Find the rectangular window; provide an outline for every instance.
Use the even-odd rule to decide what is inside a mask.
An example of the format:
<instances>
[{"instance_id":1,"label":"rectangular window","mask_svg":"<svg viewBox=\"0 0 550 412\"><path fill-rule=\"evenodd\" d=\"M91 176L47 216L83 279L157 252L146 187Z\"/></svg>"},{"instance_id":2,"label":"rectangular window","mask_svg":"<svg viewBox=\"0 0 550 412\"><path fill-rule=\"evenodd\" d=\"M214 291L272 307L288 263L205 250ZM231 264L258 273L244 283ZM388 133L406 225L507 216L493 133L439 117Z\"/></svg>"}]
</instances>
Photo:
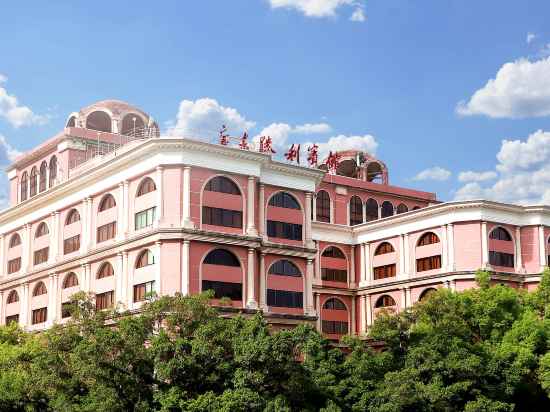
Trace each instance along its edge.
<instances>
[{"instance_id":1,"label":"rectangular window","mask_svg":"<svg viewBox=\"0 0 550 412\"><path fill-rule=\"evenodd\" d=\"M380 279L382 279L396 276L396 264L389 264L391 265L387 265L376 267L375 266L373 270L374 272L374 278L375 280Z\"/></svg>"},{"instance_id":2,"label":"rectangular window","mask_svg":"<svg viewBox=\"0 0 550 412\"><path fill-rule=\"evenodd\" d=\"M152 295L155 290L155 281L151 281L145 283L134 285L133 290L133 302L138 302L145 301L148 297Z\"/></svg>"},{"instance_id":3,"label":"rectangular window","mask_svg":"<svg viewBox=\"0 0 550 412\"><path fill-rule=\"evenodd\" d=\"M281 290L267 289L267 305L274 307L297 308L303 308L303 292L285 291Z\"/></svg>"},{"instance_id":4,"label":"rectangular window","mask_svg":"<svg viewBox=\"0 0 550 412\"><path fill-rule=\"evenodd\" d=\"M32 311L32 324L38 324L46 322L47 318L47 309L45 306L44 308L36 309Z\"/></svg>"},{"instance_id":5,"label":"rectangular window","mask_svg":"<svg viewBox=\"0 0 550 412\"><path fill-rule=\"evenodd\" d=\"M226 209L203 206L202 213L202 223L205 224L219 226L238 228L242 228L242 212L238 211L230 210Z\"/></svg>"},{"instance_id":6,"label":"rectangular window","mask_svg":"<svg viewBox=\"0 0 550 412\"><path fill-rule=\"evenodd\" d=\"M64 303L62 303L61 311L61 315L63 319L71 317L72 302L66 302Z\"/></svg>"},{"instance_id":7,"label":"rectangular window","mask_svg":"<svg viewBox=\"0 0 550 412\"><path fill-rule=\"evenodd\" d=\"M514 255L512 254L501 252L489 251L489 261L490 265L497 266L514 268Z\"/></svg>"},{"instance_id":8,"label":"rectangular window","mask_svg":"<svg viewBox=\"0 0 550 412\"><path fill-rule=\"evenodd\" d=\"M72 253L79 250L80 248L80 235L77 235L70 238L64 240L64 254L67 254Z\"/></svg>"},{"instance_id":9,"label":"rectangular window","mask_svg":"<svg viewBox=\"0 0 550 412\"><path fill-rule=\"evenodd\" d=\"M117 223L116 221L101 226L97 228L97 243L99 243L112 239L116 236Z\"/></svg>"},{"instance_id":10,"label":"rectangular window","mask_svg":"<svg viewBox=\"0 0 550 412\"><path fill-rule=\"evenodd\" d=\"M21 258L19 257L8 261L8 274L10 274L18 272L21 268Z\"/></svg>"},{"instance_id":11,"label":"rectangular window","mask_svg":"<svg viewBox=\"0 0 550 412\"><path fill-rule=\"evenodd\" d=\"M49 253L49 248L47 247L42 249L34 251L34 265L36 265L47 262Z\"/></svg>"},{"instance_id":12,"label":"rectangular window","mask_svg":"<svg viewBox=\"0 0 550 412\"><path fill-rule=\"evenodd\" d=\"M156 206L142 211L135 214L135 230L140 230L152 226L155 219L156 213Z\"/></svg>"},{"instance_id":13,"label":"rectangular window","mask_svg":"<svg viewBox=\"0 0 550 412\"><path fill-rule=\"evenodd\" d=\"M110 292L106 292L99 294L96 295L96 309L99 310L107 309L113 307L114 303L114 291L108 291Z\"/></svg>"},{"instance_id":14,"label":"rectangular window","mask_svg":"<svg viewBox=\"0 0 550 412\"><path fill-rule=\"evenodd\" d=\"M327 281L343 282L347 282L347 270L342 269L322 268L321 269L321 276L322 280Z\"/></svg>"},{"instance_id":15,"label":"rectangular window","mask_svg":"<svg viewBox=\"0 0 550 412\"><path fill-rule=\"evenodd\" d=\"M326 334L335 334L344 335L348 333L348 323L343 321L338 321L322 320L322 332Z\"/></svg>"},{"instance_id":16,"label":"rectangular window","mask_svg":"<svg viewBox=\"0 0 550 412\"><path fill-rule=\"evenodd\" d=\"M228 282L216 281L202 280L202 291L213 290L215 299L220 299L226 297L234 301L238 301L242 300L242 283L234 283Z\"/></svg>"},{"instance_id":17,"label":"rectangular window","mask_svg":"<svg viewBox=\"0 0 550 412\"><path fill-rule=\"evenodd\" d=\"M419 272L427 271L441 268L441 255L436 255L438 256L434 256L423 258L417 259L416 262L416 271Z\"/></svg>"},{"instance_id":18,"label":"rectangular window","mask_svg":"<svg viewBox=\"0 0 550 412\"><path fill-rule=\"evenodd\" d=\"M302 225L284 222L275 221L267 220L267 231L268 237L279 238L293 240L302 240Z\"/></svg>"},{"instance_id":19,"label":"rectangular window","mask_svg":"<svg viewBox=\"0 0 550 412\"><path fill-rule=\"evenodd\" d=\"M19 321L19 314L15 314L15 315L6 316L5 322L7 326L8 325L12 322L18 323Z\"/></svg>"}]
</instances>

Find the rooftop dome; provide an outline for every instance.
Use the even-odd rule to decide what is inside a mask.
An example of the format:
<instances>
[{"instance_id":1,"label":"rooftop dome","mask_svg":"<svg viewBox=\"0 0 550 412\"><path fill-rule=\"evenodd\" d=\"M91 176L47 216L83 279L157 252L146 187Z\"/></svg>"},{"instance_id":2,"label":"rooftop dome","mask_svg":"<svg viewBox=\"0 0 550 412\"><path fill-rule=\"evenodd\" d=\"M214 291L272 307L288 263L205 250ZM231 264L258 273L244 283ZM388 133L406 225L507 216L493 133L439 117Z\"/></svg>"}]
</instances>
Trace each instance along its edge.
<instances>
[{"instance_id":1,"label":"rooftop dome","mask_svg":"<svg viewBox=\"0 0 550 412\"><path fill-rule=\"evenodd\" d=\"M357 150L345 150L341 151L337 151L339 158L339 164L335 174L359 179L364 181L388 184L388 172L387 167L384 163L377 159L369 153ZM325 159L321 168L326 170Z\"/></svg>"},{"instance_id":2,"label":"rooftop dome","mask_svg":"<svg viewBox=\"0 0 550 412\"><path fill-rule=\"evenodd\" d=\"M78 127L110 133L118 133L126 135L135 135L142 130L153 128L158 130L158 126L152 117L140 109L123 101L110 99L100 101L83 108L80 111L71 113L68 118L66 123L66 127Z\"/></svg>"}]
</instances>

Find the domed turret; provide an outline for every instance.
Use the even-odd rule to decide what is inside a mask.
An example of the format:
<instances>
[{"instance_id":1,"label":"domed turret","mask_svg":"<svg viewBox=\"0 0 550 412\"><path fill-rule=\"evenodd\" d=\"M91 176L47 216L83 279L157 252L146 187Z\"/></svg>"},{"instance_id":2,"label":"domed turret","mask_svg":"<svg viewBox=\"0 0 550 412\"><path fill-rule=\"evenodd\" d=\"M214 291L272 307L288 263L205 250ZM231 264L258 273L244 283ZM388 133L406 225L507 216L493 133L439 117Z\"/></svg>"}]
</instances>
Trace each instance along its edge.
<instances>
[{"instance_id":1,"label":"domed turret","mask_svg":"<svg viewBox=\"0 0 550 412\"><path fill-rule=\"evenodd\" d=\"M382 162L371 155L369 153L357 150L347 150L343 151L338 151L339 163L335 174L358 179L365 181L386 184L388 184L388 173L387 166ZM324 164L320 167L326 170L326 166Z\"/></svg>"}]
</instances>

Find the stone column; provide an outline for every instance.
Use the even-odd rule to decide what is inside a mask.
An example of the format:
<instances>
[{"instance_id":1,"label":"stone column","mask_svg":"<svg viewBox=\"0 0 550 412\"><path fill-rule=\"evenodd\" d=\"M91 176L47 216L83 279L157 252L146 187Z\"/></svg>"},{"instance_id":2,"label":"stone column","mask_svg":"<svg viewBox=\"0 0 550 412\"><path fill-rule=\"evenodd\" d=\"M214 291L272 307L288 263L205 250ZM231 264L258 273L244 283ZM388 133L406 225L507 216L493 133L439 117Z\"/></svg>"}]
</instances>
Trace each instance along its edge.
<instances>
[{"instance_id":1,"label":"stone column","mask_svg":"<svg viewBox=\"0 0 550 412\"><path fill-rule=\"evenodd\" d=\"M117 255L117 267L115 273L115 302L120 302L125 307L124 301L125 303L126 292L123 287L124 267L124 260L123 253L119 252Z\"/></svg>"},{"instance_id":2,"label":"stone column","mask_svg":"<svg viewBox=\"0 0 550 412\"><path fill-rule=\"evenodd\" d=\"M367 285L367 278L366 263L365 258L366 252L366 248L364 243L361 243L360 246L360 286L363 286Z\"/></svg>"},{"instance_id":3,"label":"stone column","mask_svg":"<svg viewBox=\"0 0 550 412\"><path fill-rule=\"evenodd\" d=\"M258 306L255 295L255 248L248 248L247 276L247 280L246 284L247 288L247 297L246 306L247 308L256 309Z\"/></svg>"},{"instance_id":4,"label":"stone column","mask_svg":"<svg viewBox=\"0 0 550 412\"><path fill-rule=\"evenodd\" d=\"M366 280L366 284L372 284L373 280L373 271L371 259L371 244L366 242L365 247L365 262Z\"/></svg>"},{"instance_id":5,"label":"stone column","mask_svg":"<svg viewBox=\"0 0 550 412\"><path fill-rule=\"evenodd\" d=\"M315 292L315 305L317 312L317 316L316 327L319 333L323 332L322 331L321 326L322 319L321 318L321 313L322 313L320 305L320 293Z\"/></svg>"},{"instance_id":6,"label":"stone column","mask_svg":"<svg viewBox=\"0 0 550 412\"><path fill-rule=\"evenodd\" d=\"M516 226L515 231L515 257L516 255L515 270L518 274L519 273L523 272L522 249L521 242L521 228L518 226Z\"/></svg>"},{"instance_id":7,"label":"stone column","mask_svg":"<svg viewBox=\"0 0 550 412\"><path fill-rule=\"evenodd\" d=\"M352 296L351 303L351 314L350 318L351 322L350 333L351 335L355 335L357 334L356 325L356 303L355 298L356 297Z\"/></svg>"},{"instance_id":8,"label":"stone column","mask_svg":"<svg viewBox=\"0 0 550 412\"><path fill-rule=\"evenodd\" d=\"M406 286L405 289L406 303L406 307L411 307L412 305L412 299L411 288L408 286Z\"/></svg>"},{"instance_id":9,"label":"stone column","mask_svg":"<svg viewBox=\"0 0 550 412\"><path fill-rule=\"evenodd\" d=\"M450 271L448 261L448 252L449 248L448 246L447 235L448 229L447 225L442 225L441 228L441 245L442 251L441 260L442 270L445 271Z\"/></svg>"},{"instance_id":10,"label":"stone column","mask_svg":"<svg viewBox=\"0 0 550 412\"><path fill-rule=\"evenodd\" d=\"M355 257L355 245L351 245L350 248L350 269L348 279L348 287L353 286L351 285L355 286L356 282L356 278Z\"/></svg>"},{"instance_id":11,"label":"stone column","mask_svg":"<svg viewBox=\"0 0 550 412\"><path fill-rule=\"evenodd\" d=\"M125 239L130 231L130 202L129 183L126 179L123 183L123 199L124 204L123 219L123 235Z\"/></svg>"},{"instance_id":12,"label":"stone column","mask_svg":"<svg viewBox=\"0 0 550 412\"><path fill-rule=\"evenodd\" d=\"M372 299L370 294L366 295L366 312L367 326L371 326L373 322L372 303L371 301Z\"/></svg>"},{"instance_id":13,"label":"stone column","mask_svg":"<svg viewBox=\"0 0 550 412\"><path fill-rule=\"evenodd\" d=\"M312 212L313 216L312 220L315 221L317 221L317 210L316 212L317 207L316 202L317 194L315 193L313 194L312 203Z\"/></svg>"},{"instance_id":14,"label":"stone column","mask_svg":"<svg viewBox=\"0 0 550 412\"><path fill-rule=\"evenodd\" d=\"M87 198L82 200L81 224L82 224L81 233L81 248L85 254L89 249L89 240L88 242L89 237L88 233L91 225L89 224L88 217Z\"/></svg>"},{"instance_id":15,"label":"stone column","mask_svg":"<svg viewBox=\"0 0 550 412\"><path fill-rule=\"evenodd\" d=\"M53 325L55 321L56 317L56 296L55 283L54 274L50 274L48 280L48 296L47 317L46 326L49 327Z\"/></svg>"},{"instance_id":16,"label":"stone column","mask_svg":"<svg viewBox=\"0 0 550 412\"><path fill-rule=\"evenodd\" d=\"M312 225L311 216L311 204L312 196L311 192L306 192L305 197L305 205L304 209L305 215L305 246L313 249L312 234L312 230L311 223Z\"/></svg>"},{"instance_id":17,"label":"stone column","mask_svg":"<svg viewBox=\"0 0 550 412\"><path fill-rule=\"evenodd\" d=\"M155 222L155 226L158 227L162 224L164 217L163 203L164 193L163 186L164 188L163 179L164 174L162 165L156 168L156 177L157 185L156 196L157 210Z\"/></svg>"},{"instance_id":18,"label":"stone column","mask_svg":"<svg viewBox=\"0 0 550 412\"><path fill-rule=\"evenodd\" d=\"M451 222L447 226L447 230L448 258L448 271L452 273L455 269L455 263L454 240L454 226Z\"/></svg>"},{"instance_id":19,"label":"stone column","mask_svg":"<svg viewBox=\"0 0 550 412\"><path fill-rule=\"evenodd\" d=\"M19 322L23 330L29 324L28 319L29 306L28 291L28 284L24 283L21 287L20 292L21 299L20 304L20 317Z\"/></svg>"},{"instance_id":20,"label":"stone column","mask_svg":"<svg viewBox=\"0 0 550 412\"><path fill-rule=\"evenodd\" d=\"M118 186L117 213L117 235L116 237L118 241L123 240L126 232L124 222L124 214L127 213L127 209L125 205L124 187L124 183L120 182Z\"/></svg>"},{"instance_id":21,"label":"stone column","mask_svg":"<svg viewBox=\"0 0 550 412\"><path fill-rule=\"evenodd\" d=\"M95 225L96 224L93 224L94 219L93 218L93 207L92 198L88 197L87 200L87 223L89 228L88 231L88 250L95 245L96 241L96 234L94 229Z\"/></svg>"},{"instance_id":22,"label":"stone column","mask_svg":"<svg viewBox=\"0 0 550 412\"><path fill-rule=\"evenodd\" d=\"M364 224L367 220L366 219L366 202L362 202L362 221Z\"/></svg>"},{"instance_id":23,"label":"stone column","mask_svg":"<svg viewBox=\"0 0 550 412\"><path fill-rule=\"evenodd\" d=\"M360 312L360 317L359 334L362 335L366 335L367 319L367 318L366 295L361 295L357 298L359 298Z\"/></svg>"},{"instance_id":24,"label":"stone column","mask_svg":"<svg viewBox=\"0 0 550 412\"><path fill-rule=\"evenodd\" d=\"M32 225L26 223L24 232L25 234L25 241L23 244L24 246L23 255L27 257L25 259L25 263L22 267L27 274L30 271L33 264L33 256L32 239L32 235L31 231Z\"/></svg>"},{"instance_id":25,"label":"stone column","mask_svg":"<svg viewBox=\"0 0 550 412\"><path fill-rule=\"evenodd\" d=\"M155 260L155 291L158 297L162 295L162 288L161 267L162 263L161 258L161 253L162 241L156 241L154 250ZM133 290L133 286L134 282L133 277L129 277L131 281L128 287Z\"/></svg>"},{"instance_id":26,"label":"stone column","mask_svg":"<svg viewBox=\"0 0 550 412\"><path fill-rule=\"evenodd\" d=\"M404 252L404 272L407 278L410 278L411 270L411 260L410 253L409 234L407 233L406 232L403 236Z\"/></svg>"},{"instance_id":27,"label":"stone column","mask_svg":"<svg viewBox=\"0 0 550 412\"><path fill-rule=\"evenodd\" d=\"M406 293L406 289L404 286L401 290L400 308L402 310L404 310L407 306Z\"/></svg>"},{"instance_id":28,"label":"stone column","mask_svg":"<svg viewBox=\"0 0 550 412\"><path fill-rule=\"evenodd\" d=\"M190 240L184 240L182 250L182 265L181 288L181 294L185 296L189 295L189 278L190 272L189 274L190 260Z\"/></svg>"},{"instance_id":29,"label":"stone column","mask_svg":"<svg viewBox=\"0 0 550 412\"><path fill-rule=\"evenodd\" d=\"M268 311L267 300L267 283L265 263L265 259L266 253L260 253L259 266L259 286L260 290L259 299L259 308L266 312Z\"/></svg>"},{"instance_id":30,"label":"stone column","mask_svg":"<svg viewBox=\"0 0 550 412\"><path fill-rule=\"evenodd\" d=\"M191 220L191 167L186 165L183 169L183 207L182 226L186 228L193 228L194 226Z\"/></svg>"},{"instance_id":31,"label":"stone column","mask_svg":"<svg viewBox=\"0 0 550 412\"><path fill-rule=\"evenodd\" d=\"M246 207L247 219L246 234L250 236L257 236L258 234L255 223L255 204L256 194L255 196L256 181L255 177L249 175L248 179L247 198L247 209Z\"/></svg>"},{"instance_id":32,"label":"stone column","mask_svg":"<svg viewBox=\"0 0 550 412\"><path fill-rule=\"evenodd\" d=\"M399 235L399 267L398 278L400 279L405 277L405 246L404 237L401 233L401 235Z\"/></svg>"},{"instance_id":33,"label":"stone column","mask_svg":"<svg viewBox=\"0 0 550 412\"><path fill-rule=\"evenodd\" d=\"M259 234L263 239L267 239L265 227L265 185L260 183L259 188L259 199L258 218Z\"/></svg>"},{"instance_id":34,"label":"stone column","mask_svg":"<svg viewBox=\"0 0 550 412\"><path fill-rule=\"evenodd\" d=\"M308 258L306 265L306 274L304 278L304 306L306 315L314 315L315 311L312 304L313 295L312 290L313 266L313 260Z\"/></svg>"},{"instance_id":35,"label":"stone column","mask_svg":"<svg viewBox=\"0 0 550 412\"><path fill-rule=\"evenodd\" d=\"M483 221L481 224L481 238L482 260L482 268L487 268L487 267L489 263L488 240L487 226L487 222Z\"/></svg>"},{"instance_id":36,"label":"stone column","mask_svg":"<svg viewBox=\"0 0 550 412\"><path fill-rule=\"evenodd\" d=\"M540 225L539 227L538 225L538 233L539 253L539 257L540 271L542 272L548 264L547 259L547 252L545 236L544 230L544 226Z\"/></svg>"}]
</instances>

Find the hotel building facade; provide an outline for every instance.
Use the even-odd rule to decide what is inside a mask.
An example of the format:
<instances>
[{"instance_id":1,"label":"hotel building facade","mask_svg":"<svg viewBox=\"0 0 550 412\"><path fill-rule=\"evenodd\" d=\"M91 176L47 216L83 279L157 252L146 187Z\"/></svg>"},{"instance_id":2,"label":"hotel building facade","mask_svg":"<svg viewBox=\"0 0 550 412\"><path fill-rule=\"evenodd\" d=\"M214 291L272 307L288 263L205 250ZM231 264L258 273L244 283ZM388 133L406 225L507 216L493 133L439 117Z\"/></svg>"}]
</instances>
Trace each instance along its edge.
<instances>
[{"instance_id":1,"label":"hotel building facade","mask_svg":"<svg viewBox=\"0 0 550 412\"><path fill-rule=\"evenodd\" d=\"M268 154L177 136L161 136L154 120L144 112L121 101L109 100L96 103L70 115L62 132L17 159L8 169L10 207L0 213L0 323L15 321L28 330L39 330L68 319L67 304L71 295L80 290L95 294L98 309L117 306L137 312L151 291L159 295L191 294L214 289L214 303L228 313L240 312L248 314L261 310L275 329L310 322L329 338L335 340L346 334L363 335L383 307L400 312L439 287L461 290L475 286L475 271L480 268L491 270L493 281L519 288L535 289L549 256L550 207L510 205L485 201L437 202L435 194L390 186L387 165L366 153L344 151L335 175L320 169L276 161Z\"/></svg>"}]
</instances>

